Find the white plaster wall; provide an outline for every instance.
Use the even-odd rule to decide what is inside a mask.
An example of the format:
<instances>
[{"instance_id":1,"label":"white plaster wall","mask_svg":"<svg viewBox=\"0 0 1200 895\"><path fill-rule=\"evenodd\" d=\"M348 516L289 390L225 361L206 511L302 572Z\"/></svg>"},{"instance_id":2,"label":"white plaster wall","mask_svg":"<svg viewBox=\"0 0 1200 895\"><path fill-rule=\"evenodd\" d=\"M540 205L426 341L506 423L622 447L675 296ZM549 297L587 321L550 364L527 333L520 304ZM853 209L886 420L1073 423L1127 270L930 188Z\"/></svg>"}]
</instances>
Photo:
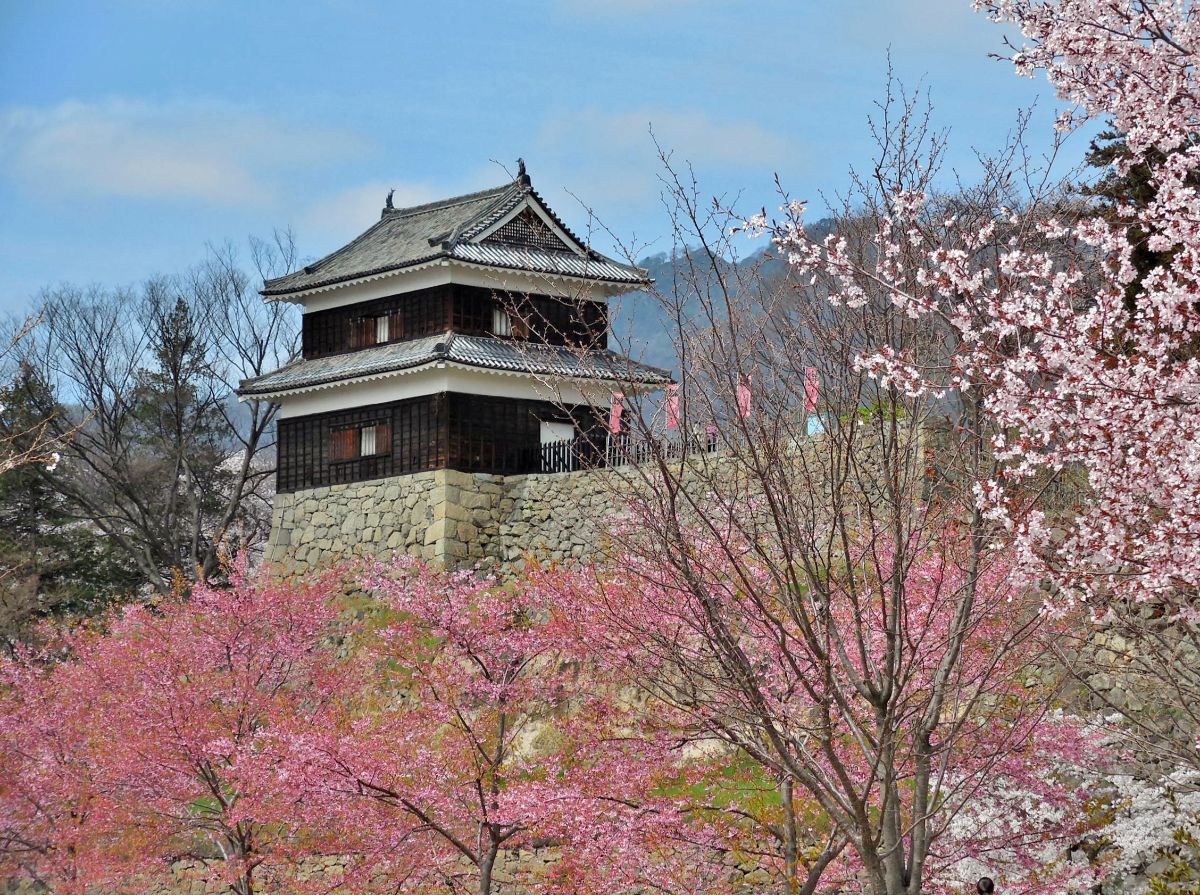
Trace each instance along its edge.
<instances>
[{"instance_id":1,"label":"white plaster wall","mask_svg":"<svg viewBox=\"0 0 1200 895\"><path fill-rule=\"evenodd\" d=\"M608 405L610 390L592 384L564 381L543 380L526 374L508 375L479 371L449 363L347 385L339 383L327 388L281 398L279 416L286 418L379 404L448 391L469 393L497 397L529 399L565 404Z\"/></svg>"}]
</instances>

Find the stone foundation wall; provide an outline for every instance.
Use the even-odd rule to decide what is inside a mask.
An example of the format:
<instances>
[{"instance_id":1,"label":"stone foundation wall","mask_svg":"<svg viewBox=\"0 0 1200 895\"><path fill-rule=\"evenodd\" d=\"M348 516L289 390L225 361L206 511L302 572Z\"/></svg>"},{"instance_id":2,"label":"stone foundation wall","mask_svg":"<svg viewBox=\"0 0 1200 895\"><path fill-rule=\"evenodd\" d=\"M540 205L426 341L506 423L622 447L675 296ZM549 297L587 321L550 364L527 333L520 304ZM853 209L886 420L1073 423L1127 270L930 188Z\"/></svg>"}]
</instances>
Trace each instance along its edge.
<instances>
[{"instance_id":1,"label":"stone foundation wall","mask_svg":"<svg viewBox=\"0 0 1200 895\"><path fill-rule=\"evenodd\" d=\"M386 551L405 551L429 560L439 560L438 552L442 547L434 536L438 530L434 528L440 503L444 504L444 484L438 480L441 473L431 472L364 483L329 486L276 495L273 502L272 530L264 558L268 563L286 568L290 572L301 573L354 557L380 555Z\"/></svg>"},{"instance_id":2,"label":"stone foundation wall","mask_svg":"<svg viewBox=\"0 0 1200 895\"><path fill-rule=\"evenodd\" d=\"M621 510L620 494L623 483L620 476L607 470L592 470L569 473L516 476L506 479L505 502L494 533L489 529L487 555L502 564L519 563L526 554L543 561L563 561L595 558L606 551L605 532L614 516Z\"/></svg>"},{"instance_id":3,"label":"stone foundation wall","mask_svg":"<svg viewBox=\"0 0 1200 895\"><path fill-rule=\"evenodd\" d=\"M615 495L621 479L604 470L505 477L445 470L364 482L332 486L275 495L271 536L264 559L287 573L300 574L360 556L381 558L404 552L443 566L493 566L519 563L526 554L548 562L591 558L603 552L605 523L618 509Z\"/></svg>"}]
</instances>

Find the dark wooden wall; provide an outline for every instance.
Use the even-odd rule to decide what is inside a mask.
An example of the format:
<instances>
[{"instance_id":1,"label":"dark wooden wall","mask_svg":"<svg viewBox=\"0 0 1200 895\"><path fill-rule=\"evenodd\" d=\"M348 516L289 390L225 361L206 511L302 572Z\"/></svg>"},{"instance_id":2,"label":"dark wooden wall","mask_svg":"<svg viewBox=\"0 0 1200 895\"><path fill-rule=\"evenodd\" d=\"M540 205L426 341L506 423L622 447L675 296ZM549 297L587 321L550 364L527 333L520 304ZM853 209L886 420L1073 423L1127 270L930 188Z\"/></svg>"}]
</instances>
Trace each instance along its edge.
<instances>
[{"instance_id":1,"label":"dark wooden wall","mask_svg":"<svg viewBox=\"0 0 1200 895\"><path fill-rule=\"evenodd\" d=\"M304 315L302 322L302 348L304 358L310 359L354 350L352 343L353 322L359 318L392 315L393 340L413 339L444 332L451 328L451 285L444 285Z\"/></svg>"},{"instance_id":2,"label":"dark wooden wall","mask_svg":"<svg viewBox=\"0 0 1200 895\"><path fill-rule=\"evenodd\" d=\"M545 421L572 421L581 433L602 433L604 421L600 413L587 405L563 408L550 402L450 393L442 393L408 400L279 420L277 490L286 493L301 489L376 479L442 468L505 475L540 471L540 422ZM343 461L332 461L332 433L344 427L386 423L391 425L391 443L383 454Z\"/></svg>"},{"instance_id":3,"label":"dark wooden wall","mask_svg":"<svg viewBox=\"0 0 1200 895\"><path fill-rule=\"evenodd\" d=\"M278 426L277 490L283 492L444 468L446 461L446 394L438 394L408 400L280 420ZM385 453L344 461L334 461L331 456L332 432L347 426L380 423L391 423L392 440Z\"/></svg>"},{"instance_id":4,"label":"dark wooden wall","mask_svg":"<svg viewBox=\"0 0 1200 895\"><path fill-rule=\"evenodd\" d=\"M478 287L448 284L304 315L302 325L302 356L310 359L370 347L355 344L355 320L386 315L391 319L391 341L410 340L449 331L473 335L491 335L493 308L500 306L510 311L514 321L514 338L547 344L594 348L607 348L607 307L603 302L565 299L548 296L498 292Z\"/></svg>"},{"instance_id":5,"label":"dark wooden wall","mask_svg":"<svg viewBox=\"0 0 1200 895\"><path fill-rule=\"evenodd\" d=\"M529 327L528 339L547 344L587 348L606 348L608 328L607 307L603 302L566 300L548 296L514 296L506 299L515 307L517 317L527 322Z\"/></svg>"}]
</instances>

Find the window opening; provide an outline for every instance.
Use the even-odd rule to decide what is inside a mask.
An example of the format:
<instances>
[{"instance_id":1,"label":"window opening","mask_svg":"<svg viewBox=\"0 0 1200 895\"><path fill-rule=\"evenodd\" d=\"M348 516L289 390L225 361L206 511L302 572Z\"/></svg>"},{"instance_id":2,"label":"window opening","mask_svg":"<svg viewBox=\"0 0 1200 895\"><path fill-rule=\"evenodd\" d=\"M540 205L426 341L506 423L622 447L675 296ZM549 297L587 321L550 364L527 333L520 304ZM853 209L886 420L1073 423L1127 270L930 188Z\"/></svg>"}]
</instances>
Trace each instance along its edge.
<instances>
[{"instance_id":1,"label":"window opening","mask_svg":"<svg viewBox=\"0 0 1200 895\"><path fill-rule=\"evenodd\" d=\"M330 453L332 461L345 461L388 454L391 448L391 426L387 423L374 423L372 424L335 429L331 431L331 449Z\"/></svg>"},{"instance_id":2,"label":"window opening","mask_svg":"<svg viewBox=\"0 0 1200 895\"><path fill-rule=\"evenodd\" d=\"M508 311L500 307L494 307L493 314L492 331L494 335L499 336L508 337L512 335L512 321Z\"/></svg>"}]
</instances>

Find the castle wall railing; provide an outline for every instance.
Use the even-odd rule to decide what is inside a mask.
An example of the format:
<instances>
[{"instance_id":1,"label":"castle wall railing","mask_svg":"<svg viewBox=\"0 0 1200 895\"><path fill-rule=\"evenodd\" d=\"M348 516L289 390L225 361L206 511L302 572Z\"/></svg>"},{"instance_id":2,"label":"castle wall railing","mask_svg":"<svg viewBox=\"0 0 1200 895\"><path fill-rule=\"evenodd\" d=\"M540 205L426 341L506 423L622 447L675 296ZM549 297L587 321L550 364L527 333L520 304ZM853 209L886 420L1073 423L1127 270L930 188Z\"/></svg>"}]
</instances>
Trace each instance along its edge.
<instances>
[{"instance_id":1,"label":"castle wall railing","mask_svg":"<svg viewBox=\"0 0 1200 895\"><path fill-rule=\"evenodd\" d=\"M671 461L678 460L690 455L714 452L717 448L716 435L702 437L646 439L625 435L608 437L603 444L587 436L578 435L573 438L547 442L541 445L537 464L531 464L529 473L559 473L643 463L659 458Z\"/></svg>"}]
</instances>

